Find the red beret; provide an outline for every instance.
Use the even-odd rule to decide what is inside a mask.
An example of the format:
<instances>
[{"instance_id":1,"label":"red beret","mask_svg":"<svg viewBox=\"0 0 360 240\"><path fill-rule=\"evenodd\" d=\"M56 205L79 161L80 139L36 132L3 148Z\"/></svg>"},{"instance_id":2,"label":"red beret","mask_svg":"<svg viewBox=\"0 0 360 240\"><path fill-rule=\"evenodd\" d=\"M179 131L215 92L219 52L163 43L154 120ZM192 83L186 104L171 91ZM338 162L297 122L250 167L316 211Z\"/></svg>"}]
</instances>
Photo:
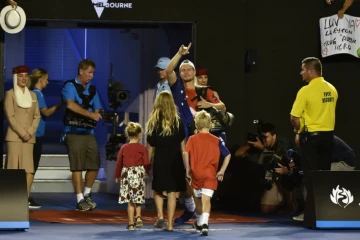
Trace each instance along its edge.
<instances>
[{"instance_id":1,"label":"red beret","mask_svg":"<svg viewBox=\"0 0 360 240\"><path fill-rule=\"evenodd\" d=\"M208 69L204 68L198 68L196 71L196 76L207 75L208 75Z\"/></svg>"},{"instance_id":2,"label":"red beret","mask_svg":"<svg viewBox=\"0 0 360 240\"><path fill-rule=\"evenodd\" d=\"M13 74L25 73L29 73L30 70L29 67L25 66L18 66L14 68L13 69Z\"/></svg>"}]
</instances>

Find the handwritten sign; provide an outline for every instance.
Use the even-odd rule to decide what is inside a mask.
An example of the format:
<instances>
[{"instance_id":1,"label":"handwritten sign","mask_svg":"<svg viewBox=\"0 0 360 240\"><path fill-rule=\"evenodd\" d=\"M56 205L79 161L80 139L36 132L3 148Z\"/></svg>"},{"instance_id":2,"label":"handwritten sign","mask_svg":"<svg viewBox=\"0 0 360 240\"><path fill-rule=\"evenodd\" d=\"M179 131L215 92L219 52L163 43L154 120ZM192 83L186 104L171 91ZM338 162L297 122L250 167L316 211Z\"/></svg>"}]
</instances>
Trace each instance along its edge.
<instances>
[{"instance_id":1,"label":"handwritten sign","mask_svg":"<svg viewBox=\"0 0 360 240\"><path fill-rule=\"evenodd\" d=\"M343 53L352 55L360 59L360 17L355 17L346 15L340 20L337 15L331 15L333 16L322 18L320 20L321 48L322 57L325 57L337 54L341 54Z\"/></svg>"}]
</instances>

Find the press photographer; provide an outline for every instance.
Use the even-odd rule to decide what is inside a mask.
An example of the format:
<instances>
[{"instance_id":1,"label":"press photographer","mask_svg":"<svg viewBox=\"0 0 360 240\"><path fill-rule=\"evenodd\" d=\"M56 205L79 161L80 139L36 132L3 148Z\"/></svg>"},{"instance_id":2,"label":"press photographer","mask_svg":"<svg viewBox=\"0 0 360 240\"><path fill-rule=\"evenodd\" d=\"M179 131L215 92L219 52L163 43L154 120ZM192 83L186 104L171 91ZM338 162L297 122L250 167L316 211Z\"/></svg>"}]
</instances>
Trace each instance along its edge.
<instances>
[{"instance_id":1,"label":"press photographer","mask_svg":"<svg viewBox=\"0 0 360 240\"><path fill-rule=\"evenodd\" d=\"M294 177L294 173L295 164L294 160L287 155L288 151L291 147L290 141L277 137L275 126L270 123L263 123L259 120L254 120L254 122L257 126L257 132L248 134L248 143L238 148L235 153L235 157L247 158L251 161L258 164L256 175L262 183L263 191L260 201L260 208L262 212L267 213L275 212L279 211L288 213L296 211L296 204L292 190L296 185L298 180Z\"/></svg>"}]
</instances>

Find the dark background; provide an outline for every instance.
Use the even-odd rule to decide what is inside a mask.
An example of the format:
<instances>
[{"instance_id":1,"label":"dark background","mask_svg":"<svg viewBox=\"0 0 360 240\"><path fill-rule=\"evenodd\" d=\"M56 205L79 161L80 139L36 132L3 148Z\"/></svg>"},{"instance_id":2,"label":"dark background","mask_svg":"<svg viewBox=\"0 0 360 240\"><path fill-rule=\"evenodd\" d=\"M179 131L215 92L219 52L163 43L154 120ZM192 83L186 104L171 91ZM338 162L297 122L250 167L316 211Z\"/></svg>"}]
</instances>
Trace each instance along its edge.
<instances>
[{"instance_id":1,"label":"dark background","mask_svg":"<svg viewBox=\"0 0 360 240\"><path fill-rule=\"evenodd\" d=\"M176 1L154 0L150 1L132 0L133 9L105 9L100 19L96 14L90 0L65 1L61 0L38 0L34 1L18 0L19 5L25 10L30 24L32 20L77 20L82 23L85 19L90 26L94 21L109 22L120 21L124 24L136 23L141 24L148 24L152 22L194 22L193 60L197 66L205 66L210 70L209 77L212 86L216 89L227 108L236 118L235 124L227 134L229 147L245 143L246 132L255 130L251 120L258 118L275 123L283 136L293 138L289 114L297 92L303 84L300 75L301 60L306 57L313 56L321 58L320 45L319 18L337 13L344 1L338 1L330 7L322 0L312 0L290 1L286 0L270 1L251 0L237 1L219 1L191 0ZM357 143L360 127L357 121L359 109L357 72L359 68L359 59L345 55L323 58L323 74L326 80L335 85L339 94L336 123L336 134L347 142L357 153L360 147ZM233 174L239 169L239 175L248 172L238 159L233 159L231 167ZM180 42L177 36L168 37L172 47L171 53L175 54L181 44L189 44L185 42ZM354 16L360 12L360 4L356 2L346 13ZM249 50L251 58L255 60L256 66L245 69L246 57ZM231 196L243 195L240 191L232 191ZM241 185L244 179L239 178L235 184ZM239 199L239 206L243 202Z\"/></svg>"}]
</instances>

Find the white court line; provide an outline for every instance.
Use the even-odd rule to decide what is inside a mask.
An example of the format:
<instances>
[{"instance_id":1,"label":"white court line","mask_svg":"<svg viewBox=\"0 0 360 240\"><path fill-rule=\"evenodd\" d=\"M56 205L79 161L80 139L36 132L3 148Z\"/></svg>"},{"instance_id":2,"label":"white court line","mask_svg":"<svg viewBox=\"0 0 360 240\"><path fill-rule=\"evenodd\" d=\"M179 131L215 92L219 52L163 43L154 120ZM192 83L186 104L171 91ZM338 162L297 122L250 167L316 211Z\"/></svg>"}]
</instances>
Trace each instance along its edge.
<instances>
[{"instance_id":1,"label":"white court line","mask_svg":"<svg viewBox=\"0 0 360 240\"><path fill-rule=\"evenodd\" d=\"M145 231L149 232L150 231L162 232L165 231L161 229L149 228L151 229L147 228L139 228L138 230L136 227L134 231ZM175 228L172 230L177 231L194 232L200 232L196 230L195 229L185 228L184 228ZM208 230L214 232L219 231L232 231L232 229L210 229ZM120 231L128 231L130 230L124 229L120 229Z\"/></svg>"},{"instance_id":2,"label":"white court line","mask_svg":"<svg viewBox=\"0 0 360 240\"><path fill-rule=\"evenodd\" d=\"M76 221L76 219L70 218L60 218L61 220L70 221Z\"/></svg>"}]
</instances>

